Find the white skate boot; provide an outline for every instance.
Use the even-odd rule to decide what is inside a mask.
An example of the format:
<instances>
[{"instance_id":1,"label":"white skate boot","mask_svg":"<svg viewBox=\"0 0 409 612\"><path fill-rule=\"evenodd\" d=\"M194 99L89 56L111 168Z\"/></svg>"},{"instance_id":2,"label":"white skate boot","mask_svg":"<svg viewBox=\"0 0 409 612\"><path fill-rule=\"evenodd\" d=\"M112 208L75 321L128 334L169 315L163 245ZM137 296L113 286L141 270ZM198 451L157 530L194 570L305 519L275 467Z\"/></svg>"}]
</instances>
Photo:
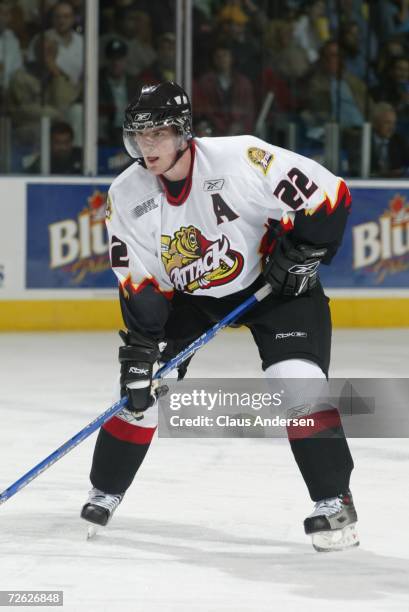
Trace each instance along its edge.
<instances>
[{"instance_id":1,"label":"white skate boot","mask_svg":"<svg viewBox=\"0 0 409 612\"><path fill-rule=\"evenodd\" d=\"M312 536L312 542L314 549L319 552L336 551L354 547L359 545L359 538L356 530L357 514L354 505L351 493L349 492L333 498L328 498L316 502L314 511L305 519L304 524L305 533Z\"/></svg>"},{"instance_id":2,"label":"white skate boot","mask_svg":"<svg viewBox=\"0 0 409 612\"><path fill-rule=\"evenodd\" d=\"M88 499L81 511L81 518L93 524L89 527L88 534L88 538L92 537L96 532L94 525L99 526L106 526L114 512L121 502L125 494L108 494L94 487L89 493Z\"/></svg>"}]
</instances>

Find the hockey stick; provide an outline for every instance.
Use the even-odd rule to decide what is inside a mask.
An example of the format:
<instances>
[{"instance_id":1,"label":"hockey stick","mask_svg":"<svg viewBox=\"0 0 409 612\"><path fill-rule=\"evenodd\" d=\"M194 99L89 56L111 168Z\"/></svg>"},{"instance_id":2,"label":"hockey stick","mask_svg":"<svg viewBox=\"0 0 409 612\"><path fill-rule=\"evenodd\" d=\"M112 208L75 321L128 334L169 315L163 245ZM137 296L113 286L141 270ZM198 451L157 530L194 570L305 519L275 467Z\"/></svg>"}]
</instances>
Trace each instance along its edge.
<instances>
[{"instance_id":1,"label":"hockey stick","mask_svg":"<svg viewBox=\"0 0 409 612\"><path fill-rule=\"evenodd\" d=\"M6 501L78 445L124 408L128 399L124 397L87 425L80 431L12 484L0 494L0 505ZM271 293L270 285L265 285L251 296L219 322L192 343L164 365L155 373L153 379L158 380L177 367L206 344L220 331L236 320L254 305Z\"/></svg>"}]
</instances>

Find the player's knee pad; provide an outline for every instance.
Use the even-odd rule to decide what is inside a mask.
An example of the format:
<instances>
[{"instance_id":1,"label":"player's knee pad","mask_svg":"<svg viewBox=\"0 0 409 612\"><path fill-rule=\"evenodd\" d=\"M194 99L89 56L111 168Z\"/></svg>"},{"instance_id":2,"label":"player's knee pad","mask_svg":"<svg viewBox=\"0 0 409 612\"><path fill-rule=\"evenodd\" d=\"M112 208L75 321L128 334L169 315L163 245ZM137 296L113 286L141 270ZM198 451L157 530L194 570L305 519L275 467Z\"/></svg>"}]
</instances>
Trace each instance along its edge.
<instances>
[{"instance_id":1,"label":"player's knee pad","mask_svg":"<svg viewBox=\"0 0 409 612\"><path fill-rule=\"evenodd\" d=\"M308 360L295 358L293 359L289 359L274 363L265 370L265 374L266 378L281 379L295 378L298 379L310 379L312 378L317 379L326 378L324 373L320 367L315 362Z\"/></svg>"},{"instance_id":2,"label":"player's knee pad","mask_svg":"<svg viewBox=\"0 0 409 612\"><path fill-rule=\"evenodd\" d=\"M266 369L264 373L273 391L281 393L281 406L280 412L288 418L298 415L311 414L322 409L322 400L327 394L327 382L325 374L317 364L311 361L303 359L288 359L273 364Z\"/></svg>"}]
</instances>

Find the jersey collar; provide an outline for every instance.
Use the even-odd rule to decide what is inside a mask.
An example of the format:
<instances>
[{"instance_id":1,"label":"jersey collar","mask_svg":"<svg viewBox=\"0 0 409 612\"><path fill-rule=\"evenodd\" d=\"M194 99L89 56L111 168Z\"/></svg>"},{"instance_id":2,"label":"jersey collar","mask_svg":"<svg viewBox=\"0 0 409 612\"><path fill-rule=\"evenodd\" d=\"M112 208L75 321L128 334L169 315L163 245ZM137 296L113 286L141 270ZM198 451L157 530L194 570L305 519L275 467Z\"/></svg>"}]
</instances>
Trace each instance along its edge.
<instances>
[{"instance_id":1,"label":"jersey collar","mask_svg":"<svg viewBox=\"0 0 409 612\"><path fill-rule=\"evenodd\" d=\"M159 177L165 192L166 198L169 204L176 206L182 205L187 199L190 193L192 185L192 177L195 158L195 143L193 138L190 145L191 155L191 160L188 174L185 181L184 185L178 197L173 197L168 190L165 182L161 176Z\"/></svg>"}]
</instances>

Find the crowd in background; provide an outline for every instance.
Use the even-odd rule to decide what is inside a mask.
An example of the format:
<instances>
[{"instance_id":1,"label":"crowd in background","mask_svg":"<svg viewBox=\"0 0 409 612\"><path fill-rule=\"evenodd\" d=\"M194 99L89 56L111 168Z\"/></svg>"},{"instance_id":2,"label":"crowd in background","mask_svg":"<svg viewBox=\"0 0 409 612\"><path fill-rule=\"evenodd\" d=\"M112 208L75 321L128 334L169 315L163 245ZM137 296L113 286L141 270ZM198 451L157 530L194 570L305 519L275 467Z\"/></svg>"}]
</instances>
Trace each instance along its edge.
<instances>
[{"instance_id":1,"label":"crowd in background","mask_svg":"<svg viewBox=\"0 0 409 612\"><path fill-rule=\"evenodd\" d=\"M274 144L286 145L286 125L295 125L297 149L302 153L316 156L323 149L326 123L336 122L340 127L340 145L346 161L344 174L358 177L360 170L360 144L362 125L369 121L372 125L371 176L394 177L409 176L409 0L202 0L193 0L193 74L192 93L195 133L200 136L220 136L259 132L257 120L263 107L269 102L262 136ZM39 172L40 118L45 116L51 119L51 173L81 173L81 148L83 143L84 49L84 2L72 0L0 0L0 117L11 117L13 150L17 151L19 171ZM121 151L123 110L142 84L175 79L175 0L100 0L99 53L99 150ZM120 153L119 166L124 164L124 154Z\"/></svg>"}]
</instances>

